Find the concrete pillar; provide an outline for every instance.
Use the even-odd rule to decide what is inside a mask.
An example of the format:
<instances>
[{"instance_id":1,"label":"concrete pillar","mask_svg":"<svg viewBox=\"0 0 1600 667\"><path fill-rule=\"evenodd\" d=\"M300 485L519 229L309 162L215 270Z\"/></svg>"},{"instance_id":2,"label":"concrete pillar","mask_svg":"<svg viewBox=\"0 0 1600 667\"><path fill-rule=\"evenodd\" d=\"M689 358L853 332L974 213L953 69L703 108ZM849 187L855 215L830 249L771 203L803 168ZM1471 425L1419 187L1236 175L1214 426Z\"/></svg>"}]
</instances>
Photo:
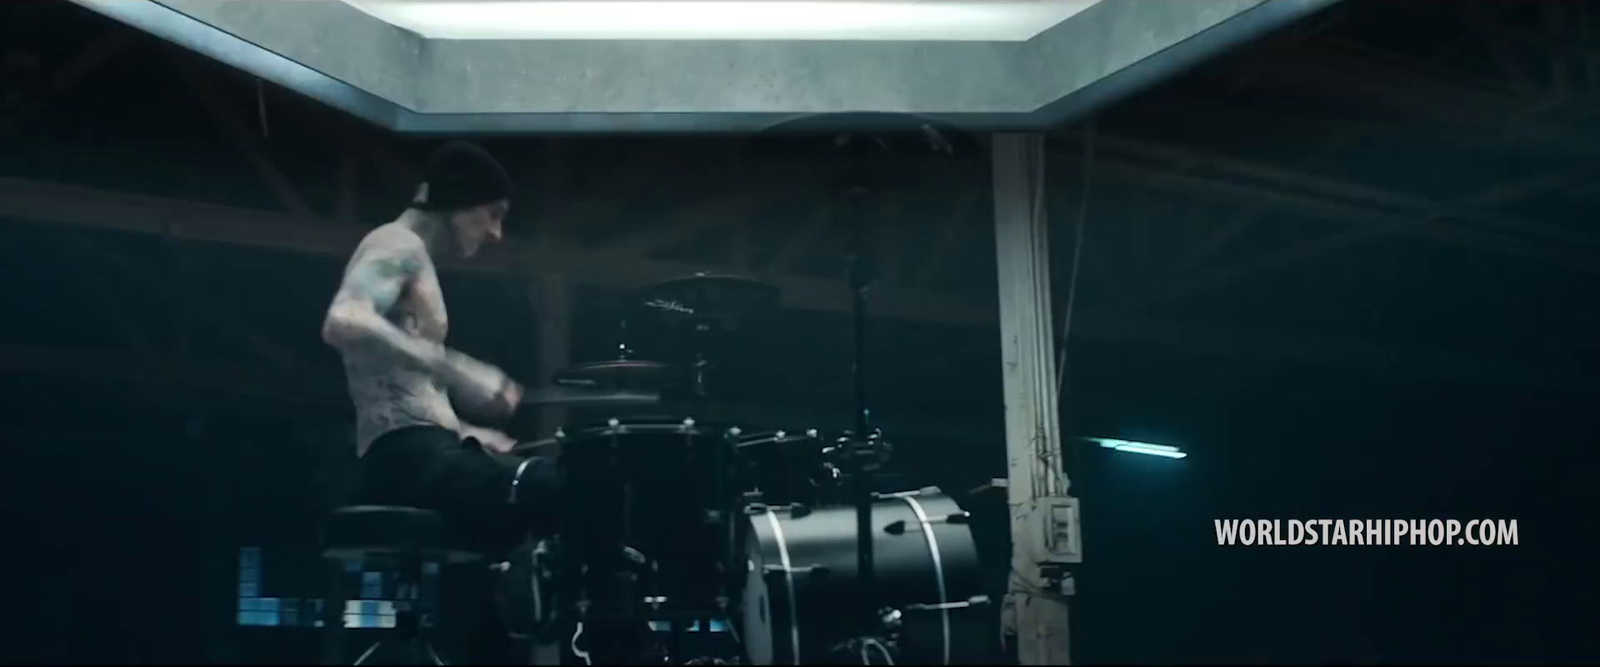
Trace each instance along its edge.
<instances>
[{"instance_id":1,"label":"concrete pillar","mask_svg":"<svg viewBox=\"0 0 1600 667\"><path fill-rule=\"evenodd\" d=\"M1071 591L1070 565L1079 560L1076 502L1067 496L1068 481L1062 465L1054 329L1051 305L1048 235L1043 192L1043 139L1041 135L995 134L992 155L1008 473L1008 493L1013 545L1012 566L1002 620L1007 633L1014 632L1021 665L1069 664L1068 597Z\"/></svg>"}]
</instances>

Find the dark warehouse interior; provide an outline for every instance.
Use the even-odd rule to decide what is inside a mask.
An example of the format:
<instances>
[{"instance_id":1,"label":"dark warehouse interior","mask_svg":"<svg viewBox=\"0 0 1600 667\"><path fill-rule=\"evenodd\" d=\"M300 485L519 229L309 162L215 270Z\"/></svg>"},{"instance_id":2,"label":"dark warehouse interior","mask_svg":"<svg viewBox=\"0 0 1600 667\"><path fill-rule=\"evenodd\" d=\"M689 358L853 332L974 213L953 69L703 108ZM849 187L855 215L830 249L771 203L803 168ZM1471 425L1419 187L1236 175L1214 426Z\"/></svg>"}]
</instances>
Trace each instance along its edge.
<instances>
[{"instance_id":1,"label":"dark warehouse interior","mask_svg":"<svg viewBox=\"0 0 1600 667\"><path fill-rule=\"evenodd\" d=\"M1059 410L1065 468L1082 509L1083 556L1071 601L1072 660L1083 663L1582 663L1600 660L1586 517L1599 505L1583 480L1594 466L1600 315L1600 3L1589 0L1344 1L1046 132L1043 140L1057 353L1065 362ZM0 364L8 521L14 615L0 661L16 663L314 663L321 655L310 602L322 598L319 529L353 484L352 411L339 357L318 332L356 241L403 209L439 136L397 135L65 0L0 2L0 276ZM453 347L494 363L531 386L549 383L551 345L573 363L611 358L629 290L654 280L706 270L753 276L784 289L786 304L719 339L712 397L718 420L750 429L848 430L852 417L849 234L834 222L837 155L815 145L764 146L729 134L478 136L516 179L510 234L535 253L488 252L477 266L443 264ZM895 446L884 490L941 488L967 509L990 597L1005 593L1011 547L1005 492L976 490L1008 474L992 165L985 138L976 150L914 163L870 211L879 281L867 301L871 413ZM1214 518L1516 519L1518 544L1475 547L1218 547ZM469 661L486 584L463 575L445 598L440 646ZM1187 459L1132 456L1083 441L1096 436L1182 445ZM241 597L303 601L299 620L249 621ZM682 356L682 346L636 322L628 341L643 358ZM519 412L507 432L530 441L556 432L550 413ZM543 340L548 317L569 318L569 341ZM604 409L573 409L569 420L605 420ZM563 299L548 299L549 274L562 275Z\"/></svg>"}]
</instances>

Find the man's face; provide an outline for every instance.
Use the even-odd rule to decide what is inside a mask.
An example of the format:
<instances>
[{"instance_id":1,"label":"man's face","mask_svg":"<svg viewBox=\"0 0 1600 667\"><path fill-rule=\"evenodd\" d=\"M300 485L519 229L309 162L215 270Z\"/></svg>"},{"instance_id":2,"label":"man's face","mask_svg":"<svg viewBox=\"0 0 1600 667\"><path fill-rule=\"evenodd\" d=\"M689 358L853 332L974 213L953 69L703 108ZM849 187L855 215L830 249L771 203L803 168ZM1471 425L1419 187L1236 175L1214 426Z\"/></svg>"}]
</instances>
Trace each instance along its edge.
<instances>
[{"instance_id":1,"label":"man's face","mask_svg":"<svg viewBox=\"0 0 1600 667\"><path fill-rule=\"evenodd\" d=\"M456 212L451 219L457 251L463 259L475 256L485 243L497 242L503 239L503 221L509 210L509 203L505 199Z\"/></svg>"}]
</instances>

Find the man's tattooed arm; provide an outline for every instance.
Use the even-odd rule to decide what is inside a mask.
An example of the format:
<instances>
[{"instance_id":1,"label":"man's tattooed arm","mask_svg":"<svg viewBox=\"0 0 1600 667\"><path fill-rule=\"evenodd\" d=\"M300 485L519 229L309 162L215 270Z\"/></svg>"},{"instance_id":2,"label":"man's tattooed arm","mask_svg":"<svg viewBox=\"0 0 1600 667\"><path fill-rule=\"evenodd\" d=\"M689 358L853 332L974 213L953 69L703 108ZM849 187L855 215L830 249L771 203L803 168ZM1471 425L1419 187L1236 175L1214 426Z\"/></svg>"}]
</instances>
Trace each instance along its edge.
<instances>
[{"instance_id":1,"label":"man's tattooed arm","mask_svg":"<svg viewBox=\"0 0 1600 667\"><path fill-rule=\"evenodd\" d=\"M496 369L437 343L403 331L384 316L395 304L426 262L425 251L419 239L401 237L396 239L370 238L359 248L329 309L322 328L323 340L343 352L357 351L385 356L396 363L427 374L452 387L475 387L500 381L502 376Z\"/></svg>"}]
</instances>

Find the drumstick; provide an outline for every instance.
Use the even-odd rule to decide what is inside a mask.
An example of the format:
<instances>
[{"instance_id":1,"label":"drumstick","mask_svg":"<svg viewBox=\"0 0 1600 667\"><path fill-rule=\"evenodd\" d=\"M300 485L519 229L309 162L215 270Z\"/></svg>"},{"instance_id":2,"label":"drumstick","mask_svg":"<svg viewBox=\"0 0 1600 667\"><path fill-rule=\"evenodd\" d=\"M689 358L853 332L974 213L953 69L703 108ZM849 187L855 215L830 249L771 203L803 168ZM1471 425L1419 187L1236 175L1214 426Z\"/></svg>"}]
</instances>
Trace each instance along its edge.
<instances>
[{"instance_id":1,"label":"drumstick","mask_svg":"<svg viewBox=\"0 0 1600 667\"><path fill-rule=\"evenodd\" d=\"M519 405L526 406L612 407L618 407L652 405L660 402L660 394L656 392L616 391L603 391L587 390L564 386L544 387L524 395Z\"/></svg>"}]
</instances>

